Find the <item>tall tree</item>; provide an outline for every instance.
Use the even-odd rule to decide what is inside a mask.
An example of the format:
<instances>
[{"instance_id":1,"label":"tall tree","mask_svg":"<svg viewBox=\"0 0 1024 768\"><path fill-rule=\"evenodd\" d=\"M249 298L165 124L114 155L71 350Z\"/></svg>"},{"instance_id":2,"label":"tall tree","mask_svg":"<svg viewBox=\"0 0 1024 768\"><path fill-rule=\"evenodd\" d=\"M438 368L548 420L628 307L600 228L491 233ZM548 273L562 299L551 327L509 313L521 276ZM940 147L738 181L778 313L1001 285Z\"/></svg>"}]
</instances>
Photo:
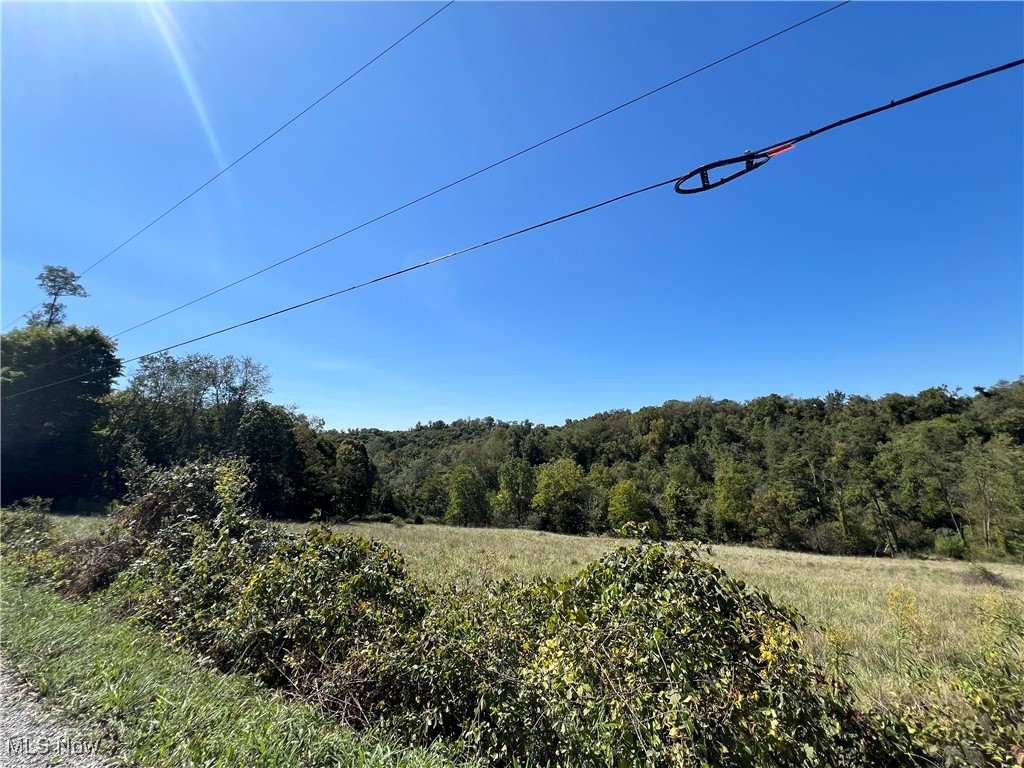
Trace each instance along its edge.
<instances>
[{"instance_id":1,"label":"tall tree","mask_svg":"<svg viewBox=\"0 0 1024 768\"><path fill-rule=\"evenodd\" d=\"M336 472L339 508L345 516L352 517L364 516L368 514L374 477L373 467L369 460L365 445L357 439L347 438L338 446L336 454Z\"/></svg>"},{"instance_id":2,"label":"tall tree","mask_svg":"<svg viewBox=\"0 0 1024 768\"><path fill-rule=\"evenodd\" d=\"M724 541L750 541L754 532L754 527L752 499L756 488L756 479L752 472L741 467L732 459L725 459L716 467L715 481L714 523L716 535Z\"/></svg>"},{"instance_id":3,"label":"tall tree","mask_svg":"<svg viewBox=\"0 0 1024 768\"><path fill-rule=\"evenodd\" d=\"M176 357L165 353L141 359L125 390L114 396L112 404L111 430L114 440L122 440L133 435L139 442L148 461L160 465L193 460L204 454L217 454L239 449L236 436L246 408L259 400L269 390L269 375L265 367L246 357L239 359L229 356L221 358L206 354L192 354Z\"/></svg>"},{"instance_id":4,"label":"tall tree","mask_svg":"<svg viewBox=\"0 0 1024 768\"><path fill-rule=\"evenodd\" d=\"M961 494L975 531L980 531L986 549L991 549L998 539L1011 554L1024 546L1024 448L1014 444L1008 435L1000 434L983 444L977 437L969 441L964 455Z\"/></svg>"},{"instance_id":5,"label":"tall tree","mask_svg":"<svg viewBox=\"0 0 1024 768\"><path fill-rule=\"evenodd\" d=\"M904 427L880 453L880 458L889 461L896 474L897 491L905 508L915 507L923 525L938 527L943 519L950 524L965 546L968 542L964 531L965 511L962 495L964 438L965 425L959 417L947 415L924 422L916 422Z\"/></svg>"},{"instance_id":6,"label":"tall tree","mask_svg":"<svg viewBox=\"0 0 1024 768\"><path fill-rule=\"evenodd\" d=\"M258 510L267 517L280 517L291 516L295 492L292 479L296 472L301 458L294 430L293 417L285 408L261 400L247 405L239 427L236 444L238 452L249 462L251 478L254 482L253 500Z\"/></svg>"},{"instance_id":7,"label":"tall tree","mask_svg":"<svg viewBox=\"0 0 1024 768\"><path fill-rule=\"evenodd\" d=\"M583 533L587 530L588 512L588 504L590 500L590 488L581 468L576 462L568 458L563 458L540 467L536 492L532 505L538 517L538 528L566 533Z\"/></svg>"},{"instance_id":8,"label":"tall tree","mask_svg":"<svg viewBox=\"0 0 1024 768\"><path fill-rule=\"evenodd\" d=\"M651 526L653 534L662 536L663 530L653 511L653 506L645 494L641 492L632 480L623 480L616 484L609 493L608 510L608 524L614 530L620 529L629 522L645 524Z\"/></svg>"},{"instance_id":9,"label":"tall tree","mask_svg":"<svg viewBox=\"0 0 1024 768\"><path fill-rule=\"evenodd\" d=\"M454 466L449 476L449 505L445 518L452 524L464 526L486 526L490 521L490 507L486 487L476 470L465 463Z\"/></svg>"},{"instance_id":10,"label":"tall tree","mask_svg":"<svg viewBox=\"0 0 1024 768\"><path fill-rule=\"evenodd\" d=\"M503 515L506 522L515 525L525 525L529 519L531 501L536 491L536 472L525 459L515 458L503 463L498 470L499 488L495 505Z\"/></svg>"},{"instance_id":11,"label":"tall tree","mask_svg":"<svg viewBox=\"0 0 1024 768\"><path fill-rule=\"evenodd\" d=\"M88 294L78 281L80 277L65 267L52 265L46 265L43 270L37 277L37 283L47 297L42 309L30 314L27 321L28 327L39 327L50 328L64 324L66 317L66 306L58 300L63 297L87 297Z\"/></svg>"}]
</instances>

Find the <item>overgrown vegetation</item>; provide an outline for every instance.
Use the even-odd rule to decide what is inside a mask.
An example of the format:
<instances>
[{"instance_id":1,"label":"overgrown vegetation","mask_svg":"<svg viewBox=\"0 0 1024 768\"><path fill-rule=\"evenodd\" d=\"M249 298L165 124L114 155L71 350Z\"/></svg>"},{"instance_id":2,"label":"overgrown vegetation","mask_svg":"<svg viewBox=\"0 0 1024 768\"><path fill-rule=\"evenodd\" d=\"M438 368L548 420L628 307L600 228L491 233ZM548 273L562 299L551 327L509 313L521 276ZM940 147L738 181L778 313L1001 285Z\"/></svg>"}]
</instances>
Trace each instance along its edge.
<instances>
[{"instance_id":1,"label":"overgrown vegetation","mask_svg":"<svg viewBox=\"0 0 1024 768\"><path fill-rule=\"evenodd\" d=\"M428 587L409 575L402 558L386 545L317 528L297 535L253 517L247 499L253 487L241 461L224 461L136 473L128 503L105 535L70 543L59 541L38 504L4 517L4 564L7 577L49 586L70 595L94 594L132 618L225 671L247 672L267 685L301 696L328 714L358 728L382 729L417 745L446 744L449 752L498 764L520 761L535 765L836 765L1015 764L1020 754L1024 669L1018 640L1024 621L1018 597L992 597L984 608L986 643L956 661L956 676L937 687L914 597L905 588L892 592L889 609L906 649L898 660L921 684L887 706L867 706L851 692L840 657L826 665L805 649L805 621L761 592L731 579L691 548L644 541L617 549L577 573L558 579L506 580L479 587ZM96 562L104 578L69 580L68 572L90 572ZM96 555L107 548L123 553L115 559Z\"/></svg>"}]
</instances>

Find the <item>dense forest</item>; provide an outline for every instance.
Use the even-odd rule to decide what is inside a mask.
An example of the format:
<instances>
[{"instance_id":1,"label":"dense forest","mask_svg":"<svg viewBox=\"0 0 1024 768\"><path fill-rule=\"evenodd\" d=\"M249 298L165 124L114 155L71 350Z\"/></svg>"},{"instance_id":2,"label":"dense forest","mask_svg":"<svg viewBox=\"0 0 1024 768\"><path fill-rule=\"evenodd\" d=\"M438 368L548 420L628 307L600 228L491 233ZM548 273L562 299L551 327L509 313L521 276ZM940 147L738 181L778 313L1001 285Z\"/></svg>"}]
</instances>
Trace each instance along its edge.
<instances>
[{"instance_id":1,"label":"dense forest","mask_svg":"<svg viewBox=\"0 0 1024 768\"><path fill-rule=\"evenodd\" d=\"M255 482L255 505L267 517L306 519L371 517L445 521L456 525L522 527L579 534L617 530L628 522L647 524L656 535L844 554L888 554L931 551L960 558L968 553L1024 557L1024 377L963 393L939 385L913 395L889 394L877 399L834 391L821 398L796 398L772 394L743 403L702 397L629 411L617 409L555 427L488 418L419 424L406 431L326 429L323 421L268 401L270 372L253 360L195 354L145 357L124 379L114 343L98 329L66 325L60 297L79 295L74 274L49 266L39 281L52 300L23 327L2 336L2 502L36 496L56 499L58 509L89 509L89 501L119 498L131 473L220 455L245 458Z\"/></svg>"}]
</instances>

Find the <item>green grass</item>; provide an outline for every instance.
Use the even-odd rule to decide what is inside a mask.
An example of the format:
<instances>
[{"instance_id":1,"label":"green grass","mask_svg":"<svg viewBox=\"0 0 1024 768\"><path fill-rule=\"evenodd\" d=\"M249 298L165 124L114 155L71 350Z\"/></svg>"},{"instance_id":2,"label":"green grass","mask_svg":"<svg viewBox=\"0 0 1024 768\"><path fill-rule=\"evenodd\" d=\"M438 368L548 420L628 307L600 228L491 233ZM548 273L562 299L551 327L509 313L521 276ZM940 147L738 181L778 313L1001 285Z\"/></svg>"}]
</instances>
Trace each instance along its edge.
<instances>
[{"instance_id":1,"label":"green grass","mask_svg":"<svg viewBox=\"0 0 1024 768\"><path fill-rule=\"evenodd\" d=\"M3 653L49 701L97 730L93 732L120 745L119 759L136 766L292 768L298 766L437 768L453 765L436 753L422 750L403 750L371 734L361 736L324 718L314 706L286 699L243 678L201 669L191 657L162 648L154 638L116 619L100 600L78 605L41 590L3 583L0 604Z\"/></svg>"},{"instance_id":2,"label":"green grass","mask_svg":"<svg viewBox=\"0 0 1024 768\"><path fill-rule=\"evenodd\" d=\"M55 524L57 535L63 539L73 539L84 538L98 534L107 526L112 519L110 516L101 514L91 515L85 515L54 513L49 516Z\"/></svg>"}]
</instances>

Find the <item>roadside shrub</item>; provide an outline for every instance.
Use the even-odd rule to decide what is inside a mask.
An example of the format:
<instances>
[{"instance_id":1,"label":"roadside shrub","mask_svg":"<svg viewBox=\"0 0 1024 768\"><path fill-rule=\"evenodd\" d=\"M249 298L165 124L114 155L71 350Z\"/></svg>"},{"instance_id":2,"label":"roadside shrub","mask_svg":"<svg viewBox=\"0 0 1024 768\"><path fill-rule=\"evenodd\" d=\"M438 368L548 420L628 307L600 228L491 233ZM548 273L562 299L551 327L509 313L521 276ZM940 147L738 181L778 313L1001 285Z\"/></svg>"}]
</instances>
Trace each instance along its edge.
<instances>
[{"instance_id":1,"label":"roadside shrub","mask_svg":"<svg viewBox=\"0 0 1024 768\"><path fill-rule=\"evenodd\" d=\"M61 594L81 598L111 585L118 576L132 561L139 552L135 542L126 536L109 533L104 536L79 539L54 545L50 551L51 564L48 576L52 587Z\"/></svg>"},{"instance_id":2,"label":"roadside shrub","mask_svg":"<svg viewBox=\"0 0 1024 768\"><path fill-rule=\"evenodd\" d=\"M318 681L325 668L343 661L359 642L375 643L382 636L406 630L422 617L422 595L408 579L403 558L380 542L354 537L341 537L324 528L316 528L299 537L280 537L268 559L251 564L247 580L226 596L231 604L219 640L230 648L233 666L257 673L264 681L306 692L317 690L324 704L337 697Z\"/></svg>"},{"instance_id":3,"label":"roadside shrub","mask_svg":"<svg viewBox=\"0 0 1024 768\"><path fill-rule=\"evenodd\" d=\"M290 536L281 527L251 518L244 509L223 508L210 522L190 515L164 527L155 536L131 571L131 588L121 599L131 604L138 619L161 628L177 642L194 648L225 670L254 673L265 683L319 696L328 706L329 686L322 685L321 674L326 667L341 662L357 643L403 630L422 616L420 593L407 576L403 559L383 544L359 538L338 536L325 528L312 529L301 536Z\"/></svg>"},{"instance_id":4,"label":"roadside shrub","mask_svg":"<svg viewBox=\"0 0 1024 768\"><path fill-rule=\"evenodd\" d=\"M45 514L49 500L32 499L10 519L13 535L25 547L30 540L36 542L34 550L21 559L24 571L29 581L44 582L63 595L82 597L107 587L144 552L151 541L158 541L157 548L170 548L160 556L169 561L181 556L180 538L188 525L226 513L236 515L247 510L245 501L251 488L244 463L236 460L219 460L157 470L150 467L133 475L128 504L121 509L116 520L102 535L69 541L58 541Z\"/></svg>"},{"instance_id":5,"label":"roadside shrub","mask_svg":"<svg viewBox=\"0 0 1024 768\"><path fill-rule=\"evenodd\" d=\"M31 497L20 500L0 513L0 547L5 553L16 550L27 552L37 551L51 545L55 539L53 523L46 516L52 505L52 500L39 497Z\"/></svg>"},{"instance_id":6,"label":"roadside shrub","mask_svg":"<svg viewBox=\"0 0 1024 768\"><path fill-rule=\"evenodd\" d=\"M733 580L689 550L643 543L614 551L575 576L559 581L503 582L478 595L457 589L436 593L422 623L408 633L362 647L338 674L358 682L363 704L408 738L428 742L440 737L461 742L480 755L506 763L513 758L565 766L646 765L826 765L899 764L889 753L893 737L855 709L848 689L807 662L800 645L801 620L763 594Z\"/></svg>"},{"instance_id":7,"label":"roadside shrub","mask_svg":"<svg viewBox=\"0 0 1024 768\"><path fill-rule=\"evenodd\" d=\"M954 532L938 533L935 538L934 547L936 554L947 558L960 560L964 559L967 553L967 546L959 535Z\"/></svg>"},{"instance_id":8,"label":"roadside shrub","mask_svg":"<svg viewBox=\"0 0 1024 768\"><path fill-rule=\"evenodd\" d=\"M3 555L3 569L5 575L24 583L33 583L48 579L53 569L53 563L49 553L57 538L54 525L46 515L52 500L38 497L22 499L10 507L0 511L0 551Z\"/></svg>"},{"instance_id":9,"label":"roadside shrub","mask_svg":"<svg viewBox=\"0 0 1024 768\"><path fill-rule=\"evenodd\" d=\"M225 639L230 630L228 618L234 597L259 565L269 560L283 532L266 523L254 520L243 512L225 510L211 521L200 521L190 516L165 526L157 532L128 572L127 587L118 599L142 621L154 625L168 633L176 643L188 645L215 661L223 668L231 668L235 648Z\"/></svg>"},{"instance_id":10,"label":"roadside shrub","mask_svg":"<svg viewBox=\"0 0 1024 768\"><path fill-rule=\"evenodd\" d=\"M145 540L152 538L164 525L203 521L209 522L223 513L250 513L253 483L248 474L248 465L241 459L220 459L209 462L196 462L168 468L151 468L136 473L130 478L127 505L119 512L119 523L132 535Z\"/></svg>"}]
</instances>

